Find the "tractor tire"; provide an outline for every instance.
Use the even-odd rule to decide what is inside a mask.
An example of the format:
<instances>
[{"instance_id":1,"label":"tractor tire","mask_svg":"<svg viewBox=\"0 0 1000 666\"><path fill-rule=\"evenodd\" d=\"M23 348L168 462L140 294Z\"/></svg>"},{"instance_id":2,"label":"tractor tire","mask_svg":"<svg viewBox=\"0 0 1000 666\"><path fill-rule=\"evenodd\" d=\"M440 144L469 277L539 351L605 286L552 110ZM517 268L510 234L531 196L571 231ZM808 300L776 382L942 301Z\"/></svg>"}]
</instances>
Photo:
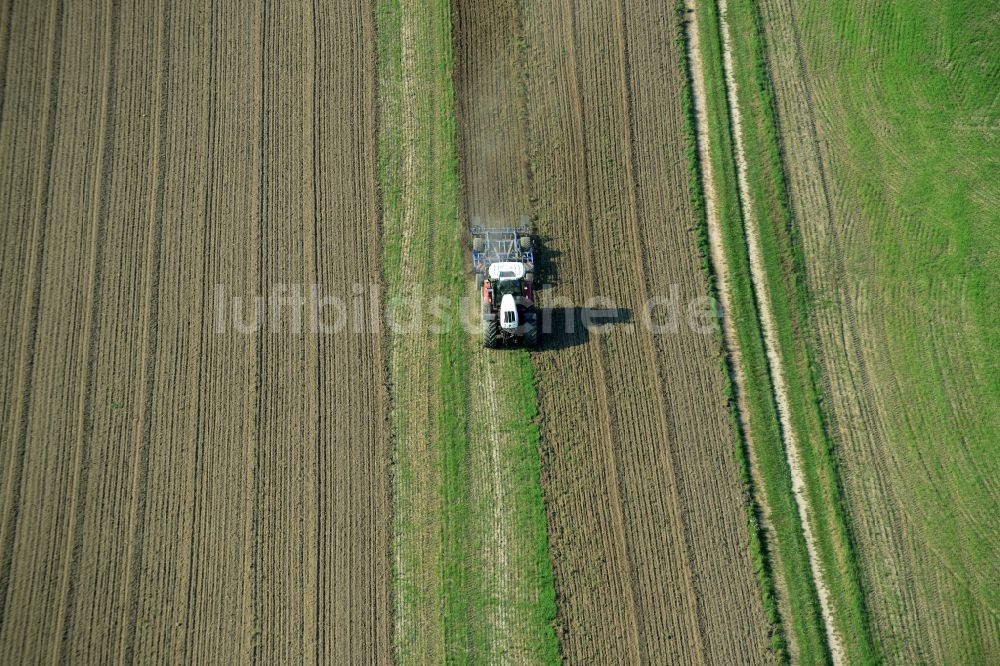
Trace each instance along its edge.
<instances>
[{"instance_id":1,"label":"tractor tire","mask_svg":"<svg viewBox=\"0 0 1000 666\"><path fill-rule=\"evenodd\" d=\"M524 251L530 250L532 247L532 238L529 236L521 236L519 240L521 250Z\"/></svg>"},{"instance_id":2,"label":"tractor tire","mask_svg":"<svg viewBox=\"0 0 1000 666\"><path fill-rule=\"evenodd\" d=\"M484 249L484 239L479 237L475 237L477 238L473 238L473 250L476 252L482 252Z\"/></svg>"},{"instance_id":3,"label":"tractor tire","mask_svg":"<svg viewBox=\"0 0 1000 666\"><path fill-rule=\"evenodd\" d=\"M499 321L495 319L483 320L483 344L484 348L492 349L498 346Z\"/></svg>"},{"instance_id":4,"label":"tractor tire","mask_svg":"<svg viewBox=\"0 0 1000 666\"><path fill-rule=\"evenodd\" d=\"M525 275L525 281L529 283L534 283L534 273L530 271L527 271Z\"/></svg>"},{"instance_id":5,"label":"tractor tire","mask_svg":"<svg viewBox=\"0 0 1000 666\"><path fill-rule=\"evenodd\" d=\"M537 347L539 340L539 334L537 326L533 325L526 327L523 338L524 346L528 348L533 348Z\"/></svg>"}]
</instances>

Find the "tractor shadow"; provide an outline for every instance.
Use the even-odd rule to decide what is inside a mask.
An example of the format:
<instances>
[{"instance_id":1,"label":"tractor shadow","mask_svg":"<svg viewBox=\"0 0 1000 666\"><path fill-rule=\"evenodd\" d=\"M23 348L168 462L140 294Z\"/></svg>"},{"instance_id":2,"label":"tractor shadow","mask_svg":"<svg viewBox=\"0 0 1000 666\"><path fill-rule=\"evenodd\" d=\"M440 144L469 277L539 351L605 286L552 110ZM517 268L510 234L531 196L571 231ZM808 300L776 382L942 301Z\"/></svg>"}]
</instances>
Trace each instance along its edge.
<instances>
[{"instance_id":1,"label":"tractor shadow","mask_svg":"<svg viewBox=\"0 0 1000 666\"><path fill-rule=\"evenodd\" d=\"M541 334L538 351L555 351L585 344L589 341L592 335L601 335L590 330L599 327L613 327L623 325L631 326L633 312L626 308L609 308L562 307L546 308L539 308Z\"/></svg>"},{"instance_id":2,"label":"tractor shadow","mask_svg":"<svg viewBox=\"0 0 1000 666\"><path fill-rule=\"evenodd\" d=\"M535 261L535 282L537 290L546 290L558 285L559 278L557 258L563 253L550 247L551 236L537 235L533 237Z\"/></svg>"}]
</instances>

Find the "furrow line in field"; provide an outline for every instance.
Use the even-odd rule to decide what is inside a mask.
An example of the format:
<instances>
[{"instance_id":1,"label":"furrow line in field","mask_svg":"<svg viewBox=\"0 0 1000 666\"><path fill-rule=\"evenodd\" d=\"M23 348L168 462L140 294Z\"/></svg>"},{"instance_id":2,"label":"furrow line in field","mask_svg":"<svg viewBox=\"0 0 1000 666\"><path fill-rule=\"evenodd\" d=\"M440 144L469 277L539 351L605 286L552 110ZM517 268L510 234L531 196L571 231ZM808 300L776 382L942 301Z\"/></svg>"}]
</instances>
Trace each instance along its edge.
<instances>
[{"instance_id":1,"label":"furrow line in field","mask_svg":"<svg viewBox=\"0 0 1000 666\"><path fill-rule=\"evenodd\" d=\"M203 509L202 490L201 485L204 465L203 422L206 402L203 387L205 359L205 324L192 326L193 349L192 362L188 374L189 394L193 396L194 414L186 434L192 444L191 450L186 457L186 498L189 503L185 528L188 542L187 555L183 562L182 579L184 602L178 609L180 616L177 631L183 660L190 663L195 649L196 587L198 548L201 537L198 531L198 525ZM202 220L198 235L198 249L194 254L200 270L195 302L192 306L196 323L198 315L204 317L207 267L209 262L210 234L215 183L214 164L218 131L216 116L218 104L216 90L218 75L219 40L217 35L219 22L217 2L212 1L205 27L208 41L206 72L204 84L205 104L205 139L202 146L205 156L205 173L202 185ZM251 446L246 447L248 454L256 450ZM251 548L245 549L250 557Z\"/></svg>"},{"instance_id":2,"label":"furrow line in field","mask_svg":"<svg viewBox=\"0 0 1000 666\"><path fill-rule=\"evenodd\" d=\"M319 526L322 512L320 500L320 465L323 449L322 431L326 423L322 411L324 393L321 342L318 331L312 331L304 340L304 374L312 373L315 389L306 392L305 419L315 427L314 437L303 442L302 458L303 480L301 500L304 511L301 553L303 581L302 594L303 619L302 628L302 656L305 663L322 664L324 659L321 650L320 631L324 621L320 601L320 556L322 545ZM316 88L317 62L317 13L316 0L304 4L306 14L303 19L304 73L302 104L303 186L301 207L304 238L303 286L306 290L320 283L317 201L317 92Z\"/></svg>"},{"instance_id":3,"label":"furrow line in field","mask_svg":"<svg viewBox=\"0 0 1000 666\"><path fill-rule=\"evenodd\" d=\"M8 617L6 607L11 579L15 542L21 509L25 459L28 440L28 417L30 413L34 375L33 368L38 329L39 309L41 294L41 277L51 184L52 161L55 139L55 125L59 88L61 48L63 26L61 0L55 0L50 21L47 48L49 59L46 77L48 88L48 109L45 115L43 135L44 139L43 156L34 190L35 210L29 247L33 249L27 271L29 277L20 320L22 324L17 354L16 407L13 412L12 430L7 439L12 450L5 484L3 522L0 534L0 635L4 631Z\"/></svg>"},{"instance_id":4,"label":"furrow line in field","mask_svg":"<svg viewBox=\"0 0 1000 666\"><path fill-rule=\"evenodd\" d=\"M14 7L14 0L9 0L2 8L2 17L0 17L0 29L2 44L0 47L0 124L2 124L4 116L4 108L6 97L7 73L12 37L12 31Z\"/></svg>"},{"instance_id":5,"label":"furrow line in field","mask_svg":"<svg viewBox=\"0 0 1000 666\"><path fill-rule=\"evenodd\" d=\"M253 426L248 432L249 469L247 475L253 489L247 513L251 516L248 550L251 554L248 570L244 570L243 584L250 592L251 604L243 608L243 623L247 654L252 663L260 660L258 636L261 632L263 598L266 593L259 581L258 574L264 555L261 533L264 529L265 516L261 506L262 496L261 490L265 472L263 456L264 416L266 411L265 392L265 363L266 337L261 330L254 338L254 383L253 398L255 406ZM269 26L274 6L266 0L261 0L255 9L260 13L257 52L256 92L257 132L247 138L252 140L257 159L256 169L259 190L255 208L256 216L251 246L255 252L254 277L256 281L256 294L267 295L269 287L266 275L267 236L266 221L268 217L268 183L269 151L272 139L269 134L268 105ZM226 71L209 84L215 88L223 89Z\"/></svg>"},{"instance_id":6,"label":"furrow line in field","mask_svg":"<svg viewBox=\"0 0 1000 666\"><path fill-rule=\"evenodd\" d=\"M143 355L139 385L143 391L138 405L132 444L134 460L129 494L134 498L128 518L128 558L126 574L123 578L125 588L124 601L127 617L122 626L122 643L119 652L126 663L134 663L138 611L144 548L146 544L146 513L148 500L150 445L152 399L155 381L158 339L158 314L163 224L164 182L166 169L165 146L166 140L170 68L171 19L168 4L161 0L157 11L157 36L155 52L158 58L154 112L156 119L151 125L153 148L150 153L150 183L156 185L149 196L148 213L148 236L144 262L146 266L142 341L140 345Z\"/></svg>"}]
</instances>

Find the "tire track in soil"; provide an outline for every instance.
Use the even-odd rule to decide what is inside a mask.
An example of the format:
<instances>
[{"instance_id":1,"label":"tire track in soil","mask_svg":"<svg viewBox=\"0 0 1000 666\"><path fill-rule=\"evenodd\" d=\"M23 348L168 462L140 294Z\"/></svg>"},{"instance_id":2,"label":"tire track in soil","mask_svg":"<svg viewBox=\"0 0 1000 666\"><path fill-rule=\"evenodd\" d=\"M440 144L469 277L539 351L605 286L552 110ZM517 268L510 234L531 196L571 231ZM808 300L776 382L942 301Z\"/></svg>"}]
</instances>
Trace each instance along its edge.
<instances>
[{"instance_id":1,"label":"tire track in soil","mask_svg":"<svg viewBox=\"0 0 1000 666\"><path fill-rule=\"evenodd\" d=\"M117 22L118 14L117 7L110 6L104 28L106 45L103 60L102 96L98 116L98 137L94 154L98 156L98 167L94 176L93 203L90 219L90 235L86 286L87 300L84 309L83 331L79 352L83 365L78 388L79 404L77 426L79 434L77 441L73 477L70 488L71 508L68 514L73 520L68 526L59 607L67 610L59 613L56 635L61 639L53 643L53 660L66 661L67 634L68 610L73 604L74 584L79 564L75 554L79 548L83 506L81 498L85 492L90 449L83 440L90 423L90 404L87 398L90 394L93 365L97 299L103 232L106 216L102 208L102 202L106 201L106 188L111 152L107 138L114 122L108 111L115 83L112 61L118 39Z\"/></svg>"},{"instance_id":2,"label":"tire track in soil","mask_svg":"<svg viewBox=\"0 0 1000 666\"><path fill-rule=\"evenodd\" d=\"M510 84L516 79L518 63L510 63L510 52L516 50L514 26L519 22L514 7L506 6L485 11L484 3L457 3L456 38L459 45L456 68L460 147L464 165L465 205L468 216L489 227L515 224L527 205L528 188L526 180L528 156L526 130L521 114L520 98ZM473 414L482 413L475 420L485 422L486 447L491 461L504 440L498 436L499 408L493 400L473 407ZM495 619L494 638L503 631L507 595L504 589L503 558L498 558L487 565L497 568L501 584ZM510 375L509 371L479 364L481 371L474 381L484 386L483 396L496 387L495 374ZM615 488L609 499L618 516L612 526L617 536L620 557L624 557L624 531L619 501L620 494ZM604 441L611 443L606 399L599 401ZM631 633L633 656L639 652L638 631ZM613 483L618 483L617 466L610 464L607 472ZM633 616L628 626L635 630L634 604L629 604ZM504 654L503 641L494 647L497 654ZM510 360L501 356L493 362L510 365ZM595 347L592 363L602 362ZM507 529L501 522L496 529L500 535ZM607 453L613 460L614 450L608 446ZM497 470L491 462L491 473Z\"/></svg>"},{"instance_id":3,"label":"tire track in soil","mask_svg":"<svg viewBox=\"0 0 1000 666\"><path fill-rule=\"evenodd\" d=\"M724 75L737 164L738 187L751 270L751 278L759 307L769 368L778 409L787 458L792 477L792 488L799 511L803 534L806 541L813 581L819 597L828 644L834 664L843 664L845 658L842 639L835 625L829 591L824 580L824 573L817 551L810 518L811 511L805 491L804 473L799 452L799 442L790 422L788 394L777 344L777 336L760 246L760 242L747 181L747 161L744 148L737 84L735 80L731 38L727 17L726 0L717 0L722 41Z\"/></svg>"},{"instance_id":4,"label":"tire track in soil","mask_svg":"<svg viewBox=\"0 0 1000 666\"><path fill-rule=\"evenodd\" d=\"M470 426L470 465L473 487L478 489L473 505L479 505L481 513L478 521L484 528L481 538L483 578L487 583L489 604L480 620L487 628L490 644L489 654L484 656L489 663L507 663L515 653L519 632L512 629L519 619L510 607L512 586L511 558L507 555L512 541L512 527L507 512L511 511L509 490L511 481L503 465L501 450L508 450L515 445L505 433L501 417L505 415L499 397L506 388L497 382L495 364L505 361L487 356L490 352L477 349L472 364Z\"/></svg>"},{"instance_id":5,"label":"tire track in soil","mask_svg":"<svg viewBox=\"0 0 1000 666\"><path fill-rule=\"evenodd\" d=\"M534 557L534 534L517 527L535 507L523 505L526 489L517 485L525 482L518 451L522 444L512 432L523 431L523 405L512 400L509 394L520 390L521 352L482 350L479 328L479 292L473 287L469 291L474 311L469 314L476 327L471 350L470 465L472 504L476 512L472 523L482 526L473 540L486 600L481 619L489 649L483 658L491 663L522 663L537 660L548 639L539 634L546 628L537 624L540 588ZM528 210L529 180L526 124L522 112L524 97L514 87L521 74L521 53L517 43L521 9L519 2L504 0L499 2L457 1L452 3L454 37L457 134L460 172L462 176L462 217L471 224L490 227L515 225Z\"/></svg>"}]
</instances>

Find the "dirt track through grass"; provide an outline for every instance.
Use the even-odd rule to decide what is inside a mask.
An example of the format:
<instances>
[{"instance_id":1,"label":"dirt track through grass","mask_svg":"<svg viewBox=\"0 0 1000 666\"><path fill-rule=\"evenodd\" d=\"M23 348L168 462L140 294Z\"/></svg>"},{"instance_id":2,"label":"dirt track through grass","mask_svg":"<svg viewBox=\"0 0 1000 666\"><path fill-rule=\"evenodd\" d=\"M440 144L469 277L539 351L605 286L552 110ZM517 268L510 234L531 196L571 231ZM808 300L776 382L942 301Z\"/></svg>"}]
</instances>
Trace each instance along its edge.
<instances>
[{"instance_id":1,"label":"dirt track through grass","mask_svg":"<svg viewBox=\"0 0 1000 666\"><path fill-rule=\"evenodd\" d=\"M14 2L4 4L0 180L5 192L2 233L4 308L0 330L4 348L18 350L3 367L3 526L0 539L0 660L15 663L59 659L84 662L147 661L386 661L389 655L387 434L383 344L378 329L335 335L291 331L287 313L278 331L265 311L263 332L238 333L231 297L243 297L242 323L253 328L253 299L280 283L349 298L353 282L377 285L379 279L374 166L374 41L371 8L145 3ZM220 285L228 324L218 329ZM378 320L378 304L364 303L364 313Z\"/></svg>"},{"instance_id":2,"label":"dirt track through grass","mask_svg":"<svg viewBox=\"0 0 1000 666\"><path fill-rule=\"evenodd\" d=\"M726 0L717 0L723 49L723 61L734 143L742 213L755 295L758 304L773 389L777 400L778 410L788 463L792 476L792 490L799 508L802 530L806 540L813 577L822 609L827 637L834 664L844 663L844 650L834 620L829 591L823 579L823 571L816 548L808 498L804 490L805 481L798 439L789 416L789 402L781 358L776 340L775 326L757 229L747 178L747 166L738 93L736 88L730 32L726 14Z\"/></svg>"}]
</instances>

